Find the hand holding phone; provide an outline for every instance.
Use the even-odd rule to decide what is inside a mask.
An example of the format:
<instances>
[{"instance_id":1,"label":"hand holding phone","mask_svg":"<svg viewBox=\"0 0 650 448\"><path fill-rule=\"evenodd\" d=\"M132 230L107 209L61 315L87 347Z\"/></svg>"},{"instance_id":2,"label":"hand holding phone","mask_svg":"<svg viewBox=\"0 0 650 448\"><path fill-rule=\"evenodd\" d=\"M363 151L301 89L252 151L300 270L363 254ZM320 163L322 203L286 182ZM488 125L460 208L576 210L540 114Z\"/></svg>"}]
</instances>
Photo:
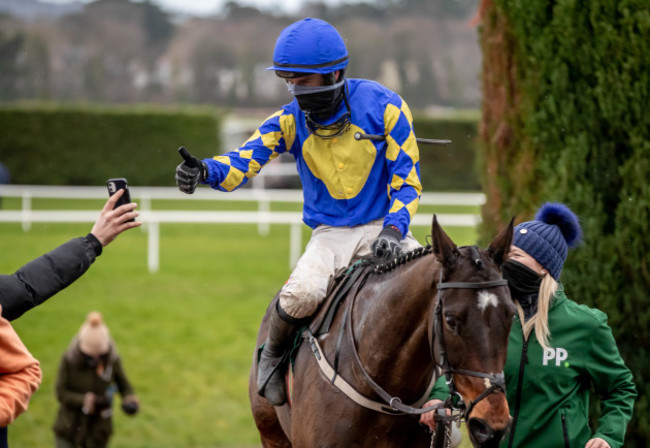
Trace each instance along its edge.
<instances>
[{"instance_id":1,"label":"hand holding phone","mask_svg":"<svg viewBox=\"0 0 650 448\"><path fill-rule=\"evenodd\" d=\"M135 210L136 204L132 203L126 179L122 178L117 178L106 181L109 197L91 231L104 248L113 241L118 235L127 230L132 228L141 226L143 222L134 220L139 215ZM117 200L109 198L118 193L121 189L123 192ZM113 210L125 204L131 204L119 212Z\"/></svg>"},{"instance_id":2,"label":"hand holding phone","mask_svg":"<svg viewBox=\"0 0 650 448\"><path fill-rule=\"evenodd\" d=\"M107 186L109 197L116 193L121 189L125 190L124 191L123 195L119 198L114 207L114 209L122 205L126 204L131 203L131 199L127 181L125 178L112 178L107 181ZM128 221L135 221L132 219Z\"/></svg>"}]
</instances>

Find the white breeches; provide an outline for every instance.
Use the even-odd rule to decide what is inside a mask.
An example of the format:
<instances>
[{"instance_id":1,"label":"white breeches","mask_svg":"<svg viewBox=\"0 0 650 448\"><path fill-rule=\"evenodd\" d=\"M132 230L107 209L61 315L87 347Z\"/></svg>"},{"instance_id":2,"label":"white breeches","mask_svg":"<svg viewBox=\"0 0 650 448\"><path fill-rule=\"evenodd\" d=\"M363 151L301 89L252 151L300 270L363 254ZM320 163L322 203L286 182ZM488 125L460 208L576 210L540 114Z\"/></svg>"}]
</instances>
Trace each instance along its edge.
<instances>
[{"instance_id":1,"label":"white breeches","mask_svg":"<svg viewBox=\"0 0 650 448\"><path fill-rule=\"evenodd\" d=\"M288 281L281 290L279 299L281 308L290 316L298 319L312 315L325 298L330 281L339 270L362 258L368 258L372 253L371 246L383 227L383 218L366 224L352 227L337 227L321 225L314 230L303 254L300 258ZM400 243L404 251L411 251L421 246L410 231Z\"/></svg>"}]
</instances>

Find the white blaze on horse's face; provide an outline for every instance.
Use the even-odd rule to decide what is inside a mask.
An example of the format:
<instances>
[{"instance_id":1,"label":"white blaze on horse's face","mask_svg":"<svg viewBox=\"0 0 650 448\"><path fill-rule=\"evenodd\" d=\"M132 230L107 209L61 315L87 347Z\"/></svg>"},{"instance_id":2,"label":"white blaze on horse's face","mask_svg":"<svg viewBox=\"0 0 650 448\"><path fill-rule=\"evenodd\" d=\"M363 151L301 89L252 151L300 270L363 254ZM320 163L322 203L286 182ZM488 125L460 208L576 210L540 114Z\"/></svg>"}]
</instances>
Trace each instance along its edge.
<instances>
[{"instance_id":1,"label":"white blaze on horse's face","mask_svg":"<svg viewBox=\"0 0 650 448\"><path fill-rule=\"evenodd\" d=\"M485 290L481 290L478 294L478 307L483 313L488 306L494 306L494 307L498 306L498 299L496 295Z\"/></svg>"}]
</instances>

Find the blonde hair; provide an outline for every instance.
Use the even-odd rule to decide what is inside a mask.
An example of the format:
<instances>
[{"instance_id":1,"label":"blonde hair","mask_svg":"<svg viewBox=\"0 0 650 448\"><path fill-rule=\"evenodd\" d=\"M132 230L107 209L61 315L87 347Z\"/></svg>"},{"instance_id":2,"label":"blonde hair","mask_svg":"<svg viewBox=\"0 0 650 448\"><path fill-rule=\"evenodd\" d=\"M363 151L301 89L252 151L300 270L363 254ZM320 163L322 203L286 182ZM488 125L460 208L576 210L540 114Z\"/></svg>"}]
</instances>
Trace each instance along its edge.
<instances>
[{"instance_id":1,"label":"blonde hair","mask_svg":"<svg viewBox=\"0 0 650 448\"><path fill-rule=\"evenodd\" d=\"M550 331L548 325L548 312L559 286L558 282L548 273L542 278L539 290L537 308L537 312L527 321L525 321L523 310L518 300L515 300L518 315L522 324L524 339L527 341L533 329L534 329L536 337L543 349L549 349L549 343Z\"/></svg>"}]
</instances>

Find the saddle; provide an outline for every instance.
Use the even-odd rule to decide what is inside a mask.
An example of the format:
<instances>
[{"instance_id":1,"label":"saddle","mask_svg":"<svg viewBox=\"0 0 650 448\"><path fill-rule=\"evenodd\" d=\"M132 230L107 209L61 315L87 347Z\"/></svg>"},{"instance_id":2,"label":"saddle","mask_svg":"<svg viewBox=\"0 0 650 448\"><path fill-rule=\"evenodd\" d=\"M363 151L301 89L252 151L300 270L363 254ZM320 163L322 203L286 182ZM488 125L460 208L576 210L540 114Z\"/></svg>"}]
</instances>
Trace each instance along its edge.
<instances>
[{"instance_id":1,"label":"saddle","mask_svg":"<svg viewBox=\"0 0 650 448\"><path fill-rule=\"evenodd\" d=\"M332 322L335 316L341 302L349 295L355 295L364 283L367 277L372 271L375 264L366 259L362 259L345 268L341 269L330 283L326 297L323 303L315 315L309 326L310 332L315 336L322 335L328 333Z\"/></svg>"},{"instance_id":2,"label":"saddle","mask_svg":"<svg viewBox=\"0 0 650 448\"><path fill-rule=\"evenodd\" d=\"M293 345L287 356L292 368L296 353L303 341L305 330L315 336L323 335L328 333L339 306L347 296L357 293L375 266L370 260L365 259L361 259L348 266L339 270L329 284L327 289L326 298L311 318L304 325L297 328L293 337ZM258 349L258 359L264 345L263 343Z\"/></svg>"},{"instance_id":3,"label":"saddle","mask_svg":"<svg viewBox=\"0 0 650 448\"><path fill-rule=\"evenodd\" d=\"M348 266L339 270L329 284L327 289L326 298L314 314L303 326L299 326L295 331L293 337L293 345L286 355L283 363L289 360L292 367L295 355L301 344L303 339L303 334L307 329L314 337L328 333L339 306L349 294L356 294L363 284L365 280L375 266L375 264L369 260L365 259L361 259ZM263 343L257 348L257 360L259 361L261 354L265 344ZM278 294L274 299L278 300Z\"/></svg>"}]
</instances>

